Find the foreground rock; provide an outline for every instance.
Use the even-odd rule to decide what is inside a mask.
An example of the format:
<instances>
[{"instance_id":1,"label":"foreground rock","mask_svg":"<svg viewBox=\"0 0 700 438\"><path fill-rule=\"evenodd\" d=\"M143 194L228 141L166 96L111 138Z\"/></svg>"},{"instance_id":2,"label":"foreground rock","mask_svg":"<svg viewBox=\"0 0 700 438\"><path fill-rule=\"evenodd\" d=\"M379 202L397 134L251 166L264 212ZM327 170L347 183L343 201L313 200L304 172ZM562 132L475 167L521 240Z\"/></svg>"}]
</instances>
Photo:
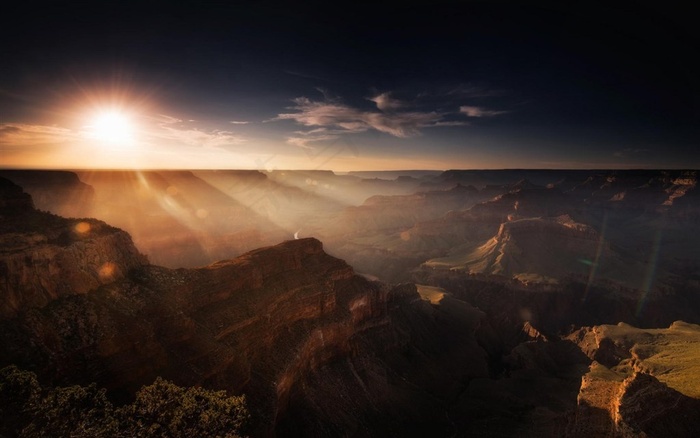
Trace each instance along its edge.
<instances>
[{"instance_id":1,"label":"foreground rock","mask_svg":"<svg viewBox=\"0 0 700 438\"><path fill-rule=\"evenodd\" d=\"M594 360L588 373L583 376L575 418L569 431L572 436L658 437L669 436L693 436L700 428L700 381L697 377L700 370L700 326L676 321L667 329L640 329L624 324L584 328L568 337L579 344L587 355Z\"/></svg>"}]
</instances>

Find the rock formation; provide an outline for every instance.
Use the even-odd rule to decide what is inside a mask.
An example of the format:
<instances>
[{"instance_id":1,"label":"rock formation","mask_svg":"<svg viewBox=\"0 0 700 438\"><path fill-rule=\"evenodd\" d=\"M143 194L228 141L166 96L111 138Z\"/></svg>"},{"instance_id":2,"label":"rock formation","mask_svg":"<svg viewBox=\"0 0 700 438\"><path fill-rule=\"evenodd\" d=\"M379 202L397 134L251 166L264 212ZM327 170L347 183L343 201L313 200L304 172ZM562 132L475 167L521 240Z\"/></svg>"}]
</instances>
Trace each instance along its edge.
<instances>
[{"instance_id":1,"label":"rock formation","mask_svg":"<svg viewBox=\"0 0 700 438\"><path fill-rule=\"evenodd\" d=\"M420 427L447 432L450 426L443 418L453 390L470 377L488 377L487 354L478 343L476 334L481 317L468 318L422 301L413 285L391 287L358 277L345 262L327 255L317 239L299 239L250 252L242 256L201 268L172 270L150 265L136 252L126 233L93 220L70 220L31 210L32 220L13 224L6 234L15 242L4 256L4 303L0 340L2 364L14 363L37 372L42 379L61 384L95 382L108 388L115 397L128 398L133 391L159 375L183 385L199 385L248 394L257 434L270 434L276 428L291 435L309 430L315 436L356 428L356 434L367 435L383 430L388 433ZM26 205L28 198L15 193L4 205ZM101 275L102 264L109 263L111 275ZM43 225L39 230L31 227L37 220Z\"/></svg>"},{"instance_id":2,"label":"rock formation","mask_svg":"<svg viewBox=\"0 0 700 438\"><path fill-rule=\"evenodd\" d=\"M700 326L676 321L667 329L638 329L625 324L584 328L570 336L593 361L588 372L582 378L575 418L569 431L572 436L656 437L671 436L693 436L700 426L700 384L695 377L700 370L697 359L700 353Z\"/></svg>"},{"instance_id":3,"label":"rock formation","mask_svg":"<svg viewBox=\"0 0 700 438\"><path fill-rule=\"evenodd\" d=\"M600 325L616 321L639 322L646 326L669 325L673 319L700 320L697 288L686 282L682 287L649 291L641 301L636 289L612 288L570 279L557 284L530 283L509 278L425 268L413 274L421 282L421 295L414 284L389 285L359 277L347 263L326 253L320 240L309 238L291 240L198 268L172 269L148 264L125 232L93 219L67 219L34 210L30 198L16 186L0 178L2 312L0 316L0 366L13 363L36 372L45 383L64 384L95 382L107 388L113 400L128 400L138 388L161 376L180 385L197 385L247 395L253 420L252 436L394 436L398 435L463 436L486 435L517 436L658 436L668 429L678 437L697 429L699 326L678 321L666 329L637 329L625 324ZM497 234L500 243L536 236L542 220L549 235L598 242L596 231L567 217L508 221ZM470 212L451 212L451 217L479 222L479 216ZM534 190L524 182L518 190Z\"/></svg>"},{"instance_id":4,"label":"rock formation","mask_svg":"<svg viewBox=\"0 0 700 438\"><path fill-rule=\"evenodd\" d=\"M27 308L44 306L54 300L68 295L88 293L102 285L124 278L129 272L146 264L146 259L136 249L127 233L92 219L66 219L33 210L30 198L8 180L1 180L4 194L0 212L4 217L0 227L0 316L10 317Z\"/></svg>"},{"instance_id":5,"label":"rock formation","mask_svg":"<svg viewBox=\"0 0 700 438\"><path fill-rule=\"evenodd\" d=\"M639 262L626 260L612 245L591 226L576 222L567 215L557 217L516 219L502 223L497 233L485 242L476 246L457 247L446 257L429 260L425 265L436 268L462 269L468 272L500 275L510 278L516 278L526 282L554 282L572 275L589 276L594 279L603 278L614 280L632 287L636 286L645 266Z\"/></svg>"}]
</instances>

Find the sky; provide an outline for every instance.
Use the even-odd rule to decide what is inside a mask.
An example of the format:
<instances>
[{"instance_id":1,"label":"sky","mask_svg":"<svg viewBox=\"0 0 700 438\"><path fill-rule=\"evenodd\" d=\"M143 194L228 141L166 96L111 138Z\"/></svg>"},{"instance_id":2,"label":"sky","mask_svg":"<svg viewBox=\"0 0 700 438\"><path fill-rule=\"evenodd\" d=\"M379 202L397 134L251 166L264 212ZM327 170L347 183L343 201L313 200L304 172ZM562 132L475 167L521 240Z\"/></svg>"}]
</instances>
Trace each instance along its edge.
<instances>
[{"instance_id":1,"label":"sky","mask_svg":"<svg viewBox=\"0 0 700 438\"><path fill-rule=\"evenodd\" d=\"M692 12L658 3L653 7L526 1L406 2L402 5L350 2L231 2L224 4L173 2L19 2L4 9L0 22L0 167L43 168L222 168L366 170L415 169L557 168L700 168L700 36Z\"/></svg>"}]
</instances>

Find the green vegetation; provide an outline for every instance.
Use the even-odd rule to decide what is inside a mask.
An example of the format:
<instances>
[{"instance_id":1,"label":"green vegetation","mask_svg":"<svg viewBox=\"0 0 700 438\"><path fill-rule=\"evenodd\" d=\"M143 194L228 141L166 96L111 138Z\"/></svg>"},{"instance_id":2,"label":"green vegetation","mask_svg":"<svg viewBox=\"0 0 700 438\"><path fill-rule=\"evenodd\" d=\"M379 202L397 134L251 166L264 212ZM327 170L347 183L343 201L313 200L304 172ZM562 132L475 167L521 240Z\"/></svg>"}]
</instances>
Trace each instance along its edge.
<instances>
[{"instance_id":1,"label":"green vegetation","mask_svg":"<svg viewBox=\"0 0 700 438\"><path fill-rule=\"evenodd\" d=\"M50 388L41 388L34 373L23 371L13 365L0 370L0 437L54 437L58 436L83 437L205 437L211 436L232 438L239 437L249 417L244 396L227 396L225 391L211 391L196 387L183 388L160 378L151 385L142 387L133 403L120 407L114 407L107 397L104 389L98 389L94 383L86 387L77 386Z\"/></svg>"},{"instance_id":2,"label":"green vegetation","mask_svg":"<svg viewBox=\"0 0 700 438\"><path fill-rule=\"evenodd\" d=\"M622 374L631 374L633 370L642 370L656 377L660 381L687 396L700 399L700 382L697 377L700 373L700 326L678 321L666 329L641 329L622 323L615 325L600 325L601 335L614 341L616 345L629 346L631 358L620 362L612 371Z\"/></svg>"}]
</instances>

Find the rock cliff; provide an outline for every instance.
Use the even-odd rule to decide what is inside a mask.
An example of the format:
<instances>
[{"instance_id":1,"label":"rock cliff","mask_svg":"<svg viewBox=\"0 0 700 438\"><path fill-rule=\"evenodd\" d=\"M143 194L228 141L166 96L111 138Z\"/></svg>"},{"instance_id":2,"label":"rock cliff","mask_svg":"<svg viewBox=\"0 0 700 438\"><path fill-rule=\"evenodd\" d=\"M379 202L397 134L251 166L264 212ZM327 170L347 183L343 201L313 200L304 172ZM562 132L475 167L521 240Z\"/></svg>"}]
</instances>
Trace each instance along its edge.
<instances>
[{"instance_id":1,"label":"rock cliff","mask_svg":"<svg viewBox=\"0 0 700 438\"><path fill-rule=\"evenodd\" d=\"M128 272L146 264L146 258L137 252L128 234L96 220L65 219L50 214L37 211L32 208L31 198L7 180L3 180L3 195L0 213L4 216L0 229L0 313L3 317L13 316L24 309L43 306L58 298L74 294L83 294L96 289L100 286L125 277Z\"/></svg>"},{"instance_id":2,"label":"rock cliff","mask_svg":"<svg viewBox=\"0 0 700 438\"><path fill-rule=\"evenodd\" d=\"M311 238L289 241L196 269L170 269L150 265L134 248L127 234L96 220L70 220L31 210L30 200L14 187L4 205L13 207L15 220L3 222L3 312L0 316L0 365L14 363L37 372L43 380L60 384L97 382L118 399L127 400L135 390L160 375L182 385L198 385L247 394L255 420L254 435L309 433L318 436L349 430L364 436L383 431L389 434L421 427L427 432L447 433L451 426L445 415L455 389L471 378L489 376L487 352L477 342L481 313L472 310L468 319L446 305L432 305L420 299L414 285L390 286L357 277L350 266L324 252L321 242Z\"/></svg>"},{"instance_id":3,"label":"rock cliff","mask_svg":"<svg viewBox=\"0 0 700 438\"><path fill-rule=\"evenodd\" d=\"M667 436L691 436L700 426L700 387L696 378L699 368L697 358L700 353L700 326L675 321L668 329L639 329L622 323L615 326L606 325L582 329L569 336L593 361L588 372L582 378L576 415L569 431L570 436L658 437Z\"/></svg>"}]
</instances>

